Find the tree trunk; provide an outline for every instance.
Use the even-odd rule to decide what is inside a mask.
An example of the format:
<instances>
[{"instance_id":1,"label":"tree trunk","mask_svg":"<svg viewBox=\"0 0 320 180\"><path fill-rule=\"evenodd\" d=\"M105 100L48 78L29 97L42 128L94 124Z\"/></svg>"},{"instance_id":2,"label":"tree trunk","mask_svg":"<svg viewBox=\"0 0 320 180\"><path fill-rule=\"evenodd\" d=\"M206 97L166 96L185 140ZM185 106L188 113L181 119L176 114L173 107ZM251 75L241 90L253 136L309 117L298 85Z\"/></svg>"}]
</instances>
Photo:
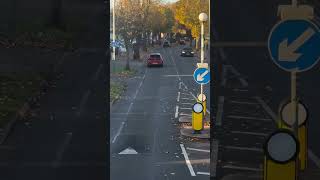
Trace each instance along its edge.
<instances>
[{"instance_id":1,"label":"tree trunk","mask_svg":"<svg viewBox=\"0 0 320 180\"><path fill-rule=\"evenodd\" d=\"M130 70L130 64L129 60L130 56L128 55L130 55L129 51L129 47L128 42L129 41L125 40L126 54L126 63L125 70Z\"/></svg>"},{"instance_id":2,"label":"tree trunk","mask_svg":"<svg viewBox=\"0 0 320 180\"><path fill-rule=\"evenodd\" d=\"M200 49L199 48L199 38L196 38L196 50Z\"/></svg>"}]
</instances>

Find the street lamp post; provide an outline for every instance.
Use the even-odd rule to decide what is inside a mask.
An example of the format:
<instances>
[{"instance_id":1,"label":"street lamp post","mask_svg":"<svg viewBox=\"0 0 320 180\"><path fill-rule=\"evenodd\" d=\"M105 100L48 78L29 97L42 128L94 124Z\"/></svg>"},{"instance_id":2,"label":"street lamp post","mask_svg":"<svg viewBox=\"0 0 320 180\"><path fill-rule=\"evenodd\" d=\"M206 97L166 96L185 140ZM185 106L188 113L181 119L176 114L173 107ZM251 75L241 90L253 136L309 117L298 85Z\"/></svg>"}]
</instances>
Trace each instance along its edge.
<instances>
[{"instance_id":1,"label":"street lamp post","mask_svg":"<svg viewBox=\"0 0 320 180\"><path fill-rule=\"evenodd\" d=\"M113 0L113 47L112 60L115 60L115 50L116 52L115 43L116 36L115 33L115 0Z\"/></svg>"},{"instance_id":2,"label":"street lamp post","mask_svg":"<svg viewBox=\"0 0 320 180\"><path fill-rule=\"evenodd\" d=\"M207 21L208 17L206 13L202 13L199 15L199 19L201 23L201 65L204 61L204 22ZM203 94L203 84L201 84L200 94Z\"/></svg>"}]
</instances>

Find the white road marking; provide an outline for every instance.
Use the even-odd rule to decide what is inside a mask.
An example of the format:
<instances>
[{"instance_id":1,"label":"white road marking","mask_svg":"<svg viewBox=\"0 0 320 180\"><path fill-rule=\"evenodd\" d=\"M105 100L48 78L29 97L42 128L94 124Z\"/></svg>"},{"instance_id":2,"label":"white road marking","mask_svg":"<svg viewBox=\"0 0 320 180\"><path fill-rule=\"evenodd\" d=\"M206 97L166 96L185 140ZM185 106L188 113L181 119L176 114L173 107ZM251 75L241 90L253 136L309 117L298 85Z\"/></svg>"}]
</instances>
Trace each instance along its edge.
<instances>
[{"instance_id":1,"label":"white road marking","mask_svg":"<svg viewBox=\"0 0 320 180\"><path fill-rule=\"evenodd\" d=\"M250 90L246 89L239 89L235 88L234 90L233 88L233 91L238 92L248 92Z\"/></svg>"},{"instance_id":2,"label":"white road marking","mask_svg":"<svg viewBox=\"0 0 320 180\"><path fill-rule=\"evenodd\" d=\"M112 142L113 143L115 143L123 128L127 120L127 118L129 114L129 113L132 114L141 114L141 113L130 113L130 112L133 105L133 103L137 96L142 86L143 82L144 81L147 69L146 69L143 76L141 81L138 87L138 89L137 89L132 101L129 106L127 112L125 113L126 119L125 121L121 123L120 127L117 132L115 136L113 137ZM116 113L119 114L124 114L122 113Z\"/></svg>"},{"instance_id":3,"label":"white road marking","mask_svg":"<svg viewBox=\"0 0 320 180\"><path fill-rule=\"evenodd\" d=\"M231 165L226 165L222 167L225 168L232 169L243 170L254 171L258 172L262 171L262 169L256 168L247 167L243 167Z\"/></svg>"},{"instance_id":4,"label":"white road marking","mask_svg":"<svg viewBox=\"0 0 320 180\"><path fill-rule=\"evenodd\" d=\"M190 114L180 113L181 116L193 116Z\"/></svg>"},{"instance_id":5,"label":"white road marking","mask_svg":"<svg viewBox=\"0 0 320 180\"><path fill-rule=\"evenodd\" d=\"M172 55L171 51L169 51L171 55L170 56L171 61L172 60L176 73L177 78L178 76L179 81L181 81L181 77L180 76L175 62Z\"/></svg>"},{"instance_id":6,"label":"white road marking","mask_svg":"<svg viewBox=\"0 0 320 180\"><path fill-rule=\"evenodd\" d=\"M181 98L181 100L190 100L194 101L194 99L192 98Z\"/></svg>"},{"instance_id":7,"label":"white road marking","mask_svg":"<svg viewBox=\"0 0 320 180\"><path fill-rule=\"evenodd\" d=\"M188 87L182 82L181 81L181 86L182 84L187 91L188 89Z\"/></svg>"},{"instance_id":8,"label":"white road marking","mask_svg":"<svg viewBox=\"0 0 320 180\"><path fill-rule=\"evenodd\" d=\"M259 136L268 136L268 134L262 133L251 132L237 131L231 131L231 133L240 134L252 135Z\"/></svg>"},{"instance_id":9,"label":"white road marking","mask_svg":"<svg viewBox=\"0 0 320 180\"><path fill-rule=\"evenodd\" d=\"M226 86L227 79L226 76L227 70L226 66L223 65L222 73L222 77L221 86L224 87Z\"/></svg>"},{"instance_id":10,"label":"white road marking","mask_svg":"<svg viewBox=\"0 0 320 180\"><path fill-rule=\"evenodd\" d=\"M320 158L315 155L309 148L308 150L308 155L309 159L311 159L315 164L319 169L320 167Z\"/></svg>"},{"instance_id":11,"label":"white road marking","mask_svg":"<svg viewBox=\"0 0 320 180\"><path fill-rule=\"evenodd\" d=\"M202 175L206 175L210 176L210 173L208 172L199 172L198 170L197 174Z\"/></svg>"},{"instance_id":12,"label":"white road marking","mask_svg":"<svg viewBox=\"0 0 320 180\"><path fill-rule=\"evenodd\" d=\"M52 166L55 168L59 167L60 163L60 162L62 159L64 153L67 147L70 143L72 138L72 132L69 132L65 134L65 137L61 145L57 151L55 160L53 161Z\"/></svg>"},{"instance_id":13,"label":"white road marking","mask_svg":"<svg viewBox=\"0 0 320 180\"><path fill-rule=\"evenodd\" d=\"M254 120L265 121L272 121L272 119L268 118L264 118L252 117L242 116L232 115L228 115L227 118L238 119Z\"/></svg>"},{"instance_id":14,"label":"white road marking","mask_svg":"<svg viewBox=\"0 0 320 180\"><path fill-rule=\"evenodd\" d=\"M191 93L183 93L182 91L181 95L191 96L193 96L189 94Z\"/></svg>"},{"instance_id":15,"label":"white road marking","mask_svg":"<svg viewBox=\"0 0 320 180\"><path fill-rule=\"evenodd\" d=\"M255 97L254 97L263 108L269 115L274 121L277 125L278 123L278 121L277 116L265 102L266 101L262 100L263 99L257 96Z\"/></svg>"},{"instance_id":16,"label":"white road marking","mask_svg":"<svg viewBox=\"0 0 320 180\"><path fill-rule=\"evenodd\" d=\"M263 99L259 97L255 97L255 98L260 104L264 109L272 118L277 125L278 121L276 114L272 111L272 110L265 102L265 101L261 100ZM308 149L308 155L309 159L310 159L315 163L318 168L320 168L320 158L315 155L309 147Z\"/></svg>"},{"instance_id":17,"label":"white road marking","mask_svg":"<svg viewBox=\"0 0 320 180\"><path fill-rule=\"evenodd\" d=\"M195 151L204 152L210 153L210 150L200 149L195 148L191 148L187 147L186 149Z\"/></svg>"},{"instance_id":18,"label":"white road marking","mask_svg":"<svg viewBox=\"0 0 320 180\"><path fill-rule=\"evenodd\" d=\"M178 103L180 100L180 92L178 92L177 101Z\"/></svg>"},{"instance_id":19,"label":"white road marking","mask_svg":"<svg viewBox=\"0 0 320 180\"><path fill-rule=\"evenodd\" d=\"M103 64L100 64L95 74L94 75L93 80L96 81L99 77L99 75L103 67Z\"/></svg>"},{"instance_id":20,"label":"white road marking","mask_svg":"<svg viewBox=\"0 0 320 180\"><path fill-rule=\"evenodd\" d=\"M116 143L115 142L120 134L125 124L125 122L122 122L120 127L117 132L112 141L112 143Z\"/></svg>"},{"instance_id":21,"label":"white road marking","mask_svg":"<svg viewBox=\"0 0 320 180\"><path fill-rule=\"evenodd\" d=\"M188 168L190 172L191 176L196 176L195 172L194 172L193 168L189 159L186 151L183 144L180 144L181 149L183 154Z\"/></svg>"},{"instance_id":22,"label":"white road marking","mask_svg":"<svg viewBox=\"0 0 320 180\"><path fill-rule=\"evenodd\" d=\"M84 109L86 103L91 93L91 91L90 90L86 91L86 92L82 97L81 102L80 100L79 111L77 111L76 116L79 117Z\"/></svg>"},{"instance_id":23,"label":"white road marking","mask_svg":"<svg viewBox=\"0 0 320 180\"><path fill-rule=\"evenodd\" d=\"M183 110L192 110L192 108L183 108L181 107L178 109Z\"/></svg>"},{"instance_id":24,"label":"white road marking","mask_svg":"<svg viewBox=\"0 0 320 180\"><path fill-rule=\"evenodd\" d=\"M248 86L248 82L244 79L241 77L240 78L241 74L231 65L229 66L231 70L235 75L239 77L239 81L240 81L243 87L247 87Z\"/></svg>"},{"instance_id":25,"label":"white road marking","mask_svg":"<svg viewBox=\"0 0 320 180\"><path fill-rule=\"evenodd\" d=\"M119 153L117 153L121 155L124 154L138 154L138 152L134 149L130 147L127 148Z\"/></svg>"},{"instance_id":26,"label":"white road marking","mask_svg":"<svg viewBox=\"0 0 320 180\"><path fill-rule=\"evenodd\" d=\"M210 167L210 172L214 178L216 175L216 169L218 158L218 152L219 144L218 140L213 139L211 146L212 144L212 151L213 151L211 155L211 161L212 163L210 164L211 168Z\"/></svg>"},{"instance_id":27,"label":"white road marking","mask_svg":"<svg viewBox=\"0 0 320 180\"><path fill-rule=\"evenodd\" d=\"M175 118L177 118L179 114L179 106L176 106L175 113Z\"/></svg>"},{"instance_id":28,"label":"white road marking","mask_svg":"<svg viewBox=\"0 0 320 180\"><path fill-rule=\"evenodd\" d=\"M133 100L135 100L142 86L143 82L143 80L142 80L139 85L137 90L136 91L136 92L134 96ZM145 76L145 74L143 78L144 80Z\"/></svg>"},{"instance_id":29,"label":"white road marking","mask_svg":"<svg viewBox=\"0 0 320 180\"><path fill-rule=\"evenodd\" d=\"M224 148L238 150L254 151L259 152L263 152L263 150L258 148L254 148L244 147L230 146L223 146Z\"/></svg>"},{"instance_id":30,"label":"white road marking","mask_svg":"<svg viewBox=\"0 0 320 180\"><path fill-rule=\"evenodd\" d=\"M182 103L180 104L187 105L195 105L192 103Z\"/></svg>"},{"instance_id":31,"label":"white road marking","mask_svg":"<svg viewBox=\"0 0 320 180\"><path fill-rule=\"evenodd\" d=\"M236 101L232 100L231 99L230 103L239 104L252 105L260 105L258 103L252 102Z\"/></svg>"},{"instance_id":32,"label":"white road marking","mask_svg":"<svg viewBox=\"0 0 320 180\"><path fill-rule=\"evenodd\" d=\"M115 143L123 128L125 124L125 122L122 122L120 127L117 132L112 141L112 143ZM129 113L130 112L133 105L133 103L130 103L128 110L126 114L127 117Z\"/></svg>"},{"instance_id":33,"label":"white road marking","mask_svg":"<svg viewBox=\"0 0 320 180\"><path fill-rule=\"evenodd\" d=\"M214 123L218 126L221 126L222 124L223 109L224 103L224 96L219 96L218 101L218 106L217 113L216 118L217 116L216 121L216 123Z\"/></svg>"},{"instance_id":34,"label":"white road marking","mask_svg":"<svg viewBox=\"0 0 320 180\"><path fill-rule=\"evenodd\" d=\"M197 97L191 92L189 92L192 97L197 101Z\"/></svg>"}]
</instances>

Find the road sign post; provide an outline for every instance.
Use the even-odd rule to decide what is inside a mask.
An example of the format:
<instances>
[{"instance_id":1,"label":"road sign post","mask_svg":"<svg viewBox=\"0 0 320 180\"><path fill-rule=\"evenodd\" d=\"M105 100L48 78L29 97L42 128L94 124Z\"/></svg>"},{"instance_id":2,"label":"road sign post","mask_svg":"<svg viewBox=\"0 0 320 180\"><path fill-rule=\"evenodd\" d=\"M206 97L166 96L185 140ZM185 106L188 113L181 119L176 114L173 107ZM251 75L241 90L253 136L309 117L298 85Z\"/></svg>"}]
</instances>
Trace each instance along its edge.
<instances>
[{"instance_id":1,"label":"road sign post","mask_svg":"<svg viewBox=\"0 0 320 180\"><path fill-rule=\"evenodd\" d=\"M317 48L320 46L320 34L319 27L310 20L313 18L313 9L311 6L303 5L297 5L297 0L292 0L292 5L279 6L278 10L278 14L280 14L282 20L274 26L269 36L268 43L268 48L272 61L280 68L291 73L291 96L290 105L286 106L287 110L287 114L291 114L290 119L292 121L290 129L293 130L295 136L299 141L301 145L299 157L296 161L295 170L297 174L299 169L304 170L306 166L307 152L307 129L306 125L299 127L300 112L296 94L296 89L297 73L306 71L312 68L319 61L320 53ZM280 122L280 127L285 126ZM290 121L287 119L281 118L285 121Z\"/></svg>"},{"instance_id":2,"label":"road sign post","mask_svg":"<svg viewBox=\"0 0 320 180\"><path fill-rule=\"evenodd\" d=\"M295 160L299 151L299 143L292 132L286 129L279 129L269 136L266 141L264 145L264 155L265 153L264 162L264 168L263 172L264 176L263 180L296 180L298 175L296 169L297 162Z\"/></svg>"}]
</instances>

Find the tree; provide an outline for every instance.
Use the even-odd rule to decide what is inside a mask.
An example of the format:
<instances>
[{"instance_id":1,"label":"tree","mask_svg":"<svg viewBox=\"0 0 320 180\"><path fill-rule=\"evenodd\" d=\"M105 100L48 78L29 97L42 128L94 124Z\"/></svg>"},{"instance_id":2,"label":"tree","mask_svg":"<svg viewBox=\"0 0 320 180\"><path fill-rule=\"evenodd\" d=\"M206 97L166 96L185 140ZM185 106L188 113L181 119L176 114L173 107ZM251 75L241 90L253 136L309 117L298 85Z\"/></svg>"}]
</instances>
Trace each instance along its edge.
<instances>
[{"instance_id":1,"label":"tree","mask_svg":"<svg viewBox=\"0 0 320 180\"><path fill-rule=\"evenodd\" d=\"M131 49L133 40L137 37L140 32L138 31L140 30L137 25L140 25L139 21L141 17L141 13L139 5L138 7L135 0L118 0L117 3L116 7L115 12L117 18L115 24L116 22L116 33L120 35L123 38L126 49L127 49L126 54L126 58L127 60L126 65L126 69L129 70L130 69L129 56L129 49Z\"/></svg>"},{"instance_id":2,"label":"tree","mask_svg":"<svg viewBox=\"0 0 320 180\"><path fill-rule=\"evenodd\" d=\"M196 40L196 47L198 50L198 44L200 36L201 25L198 17L201 12L207 13L208 15L209 8L209 4L208 0L179 0L181 1L177 1L174 7L175 19L180 23L184 25L189 29L191 30L192 37L197 39ZM208 23L205 23L205 29L208 29Z\"/></svg>"}]
</instances>

